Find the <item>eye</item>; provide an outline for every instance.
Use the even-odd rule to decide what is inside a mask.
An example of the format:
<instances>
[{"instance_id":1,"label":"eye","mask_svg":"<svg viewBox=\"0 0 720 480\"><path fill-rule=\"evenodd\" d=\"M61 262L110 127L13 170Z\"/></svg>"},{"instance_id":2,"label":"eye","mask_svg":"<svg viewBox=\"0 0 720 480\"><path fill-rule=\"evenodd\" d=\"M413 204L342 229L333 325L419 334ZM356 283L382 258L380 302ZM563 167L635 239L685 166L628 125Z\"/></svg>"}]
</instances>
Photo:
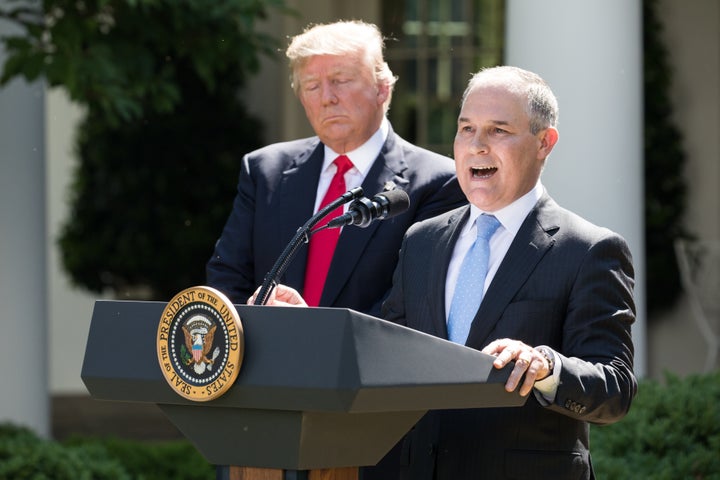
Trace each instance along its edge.
<instances>
[{"instance_id":1,"label":"eye","mask_svg":"<svg viewBox=\"0 0 720 480\"><path fill-rule=\"evenodd\" d=\"M303 85L303 90L306 92L311 92L317 90L319 87L319 83L315 82L310 82Z\"/></svg>"}]
</instances>

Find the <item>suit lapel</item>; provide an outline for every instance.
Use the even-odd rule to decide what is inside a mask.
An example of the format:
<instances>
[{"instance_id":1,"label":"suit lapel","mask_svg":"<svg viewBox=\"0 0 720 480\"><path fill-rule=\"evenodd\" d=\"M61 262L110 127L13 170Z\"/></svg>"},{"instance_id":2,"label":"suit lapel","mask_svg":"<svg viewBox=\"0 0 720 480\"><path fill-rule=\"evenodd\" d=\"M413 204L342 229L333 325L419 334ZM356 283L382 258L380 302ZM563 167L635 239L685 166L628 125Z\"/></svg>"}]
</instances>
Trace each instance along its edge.
<instances>
[{"instance_id":1,"label":"suit lapel","mask_svg":"<svg viewBox=\"0 0 720 480\"><path fill-rule=\"evenodd\" d=\"M321 301L322 305L332 305L347 282L356 266L362 259L362 254L376 231L380 226L380 222L376 222L365 228L350 226L344 227L340 236L328 274ZM379 192L383 191L388 183L392 182L399 188L404 188L409 182L403 176L407 166L400 149L396 147L396 136L391 129L382 149L367 175L362 185L364 195L370 198Z\"/></svg>"},{"instance_id":2,"label":"suit lapel","mask_svg":"<svg viewBox=\"0 0 720 480\"><path fill-rule=\"evenodd\" d=\"M312 217L317 191L317 187L324 157L323 145L319 141L314 148L300 153L289 167L283 171L279 187L280 191L276 208L278 219L290 219L289 223L284 221L282 235L287 237L286 244L292 239L300 227ZM293 261L288 266L284 276L284 282L291 285L303 285L305 268L307 257L307 247L300 247ZM295 225L296 219L301 219Z\"/></svg>"},{"instance_id":3,"label":"suit lapel","mask_svg":"<svg viewBox=\"0 0 720 480\"><path fill-rule=\"evenodd\" d=\"M500 266L487 291L472 325L466 344L475 348L483 348L489 341L489 336L496 324L500 319L504 310L544 256L554 243L552 235L558 228L556 224L543 217L543 210L549 198L545 195L530 213L523 223Z\"/></svg>"}]
</instances>

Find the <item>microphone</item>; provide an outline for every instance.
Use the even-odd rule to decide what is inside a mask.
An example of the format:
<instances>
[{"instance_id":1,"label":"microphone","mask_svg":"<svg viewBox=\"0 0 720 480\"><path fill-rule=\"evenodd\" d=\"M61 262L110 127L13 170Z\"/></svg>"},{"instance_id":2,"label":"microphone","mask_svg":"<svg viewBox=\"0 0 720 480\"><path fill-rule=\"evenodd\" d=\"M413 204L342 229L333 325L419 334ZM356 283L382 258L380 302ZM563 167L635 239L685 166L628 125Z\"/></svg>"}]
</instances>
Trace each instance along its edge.
<instances>
[{"instance_id":1,"label":"microphone","mask_svg":"<svg viewBox=\"0 0 720 480\"><path fill-rule=\"evenodd\" d=\"M410 202L409 195L403 190L399 189L395 189L376 194L371 200L365 197L355 200L350 204L346 213L335 218L329 221L325 228L338 228L347 225L355 225L364 228L370 225L373 221L387 219L404 212L409 208Z\"/></svg>"}]
</instances>

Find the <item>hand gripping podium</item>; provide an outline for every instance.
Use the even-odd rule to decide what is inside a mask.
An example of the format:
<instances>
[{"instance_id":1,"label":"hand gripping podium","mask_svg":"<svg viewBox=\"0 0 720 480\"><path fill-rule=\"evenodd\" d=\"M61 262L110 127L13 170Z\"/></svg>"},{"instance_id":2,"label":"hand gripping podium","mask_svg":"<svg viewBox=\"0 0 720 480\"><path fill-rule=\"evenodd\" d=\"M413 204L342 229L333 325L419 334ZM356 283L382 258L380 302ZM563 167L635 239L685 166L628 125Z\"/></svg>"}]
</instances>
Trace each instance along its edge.
<instances>
[{"instance_id":1,"label":"hand gripping podium","mask_svg":"<svg viewBox=\"0 0 720 480\"><path fill-rule=\"evenodd\" d=\"M233 386L221 397L201 403L183 398L169 386L158 362L155 339L165 302L99 301L95 303L81 376L92 397L105 400L155 403L210 463L218 466L219 479L357 478L357 466L375 465L429 409L520 406L526 399L503 388L511 369L494 370L490 355L348 309L326 308L298 308L236 305L244 331L245 351L241 369ZM325 472L319 476L307 475L308 470ZM267 472L282 472L276 477ZM333 476L333 471L346 473Z\"/></svg>"}]
</instances>

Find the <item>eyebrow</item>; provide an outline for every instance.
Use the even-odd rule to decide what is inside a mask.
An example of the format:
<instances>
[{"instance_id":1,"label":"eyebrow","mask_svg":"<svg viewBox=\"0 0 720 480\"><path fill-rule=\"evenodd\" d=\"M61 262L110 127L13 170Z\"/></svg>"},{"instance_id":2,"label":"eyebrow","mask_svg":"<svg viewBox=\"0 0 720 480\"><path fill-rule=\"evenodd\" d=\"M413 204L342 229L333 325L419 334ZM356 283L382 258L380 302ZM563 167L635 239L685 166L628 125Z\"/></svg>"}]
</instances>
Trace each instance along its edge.
<instances>
[{"instance_id":1,"label":"eyebrow","mask_svg":"<svg viewBox=\"0 0 720 480\"><path fill-rule=\"evenodd\" d=\"M319 75L318 75L312 74L314 75L304 75L298 76L299 81L302 83L302 82L316 80L320 78Z\"/></svg>"},{"instance_id":2,"label":"eyebrow","mask_svg":"<svg viewBox=\"0 0 720 480\"><path fill-rule=\"evenodd\" d=\"M495 125L501 125L503 126L510 125L510 121L500 120L492 120L489 122ZM472 123L470 119L466 117L459 117L458 119L458 123Z\"/></svg>"}]
</instances>

